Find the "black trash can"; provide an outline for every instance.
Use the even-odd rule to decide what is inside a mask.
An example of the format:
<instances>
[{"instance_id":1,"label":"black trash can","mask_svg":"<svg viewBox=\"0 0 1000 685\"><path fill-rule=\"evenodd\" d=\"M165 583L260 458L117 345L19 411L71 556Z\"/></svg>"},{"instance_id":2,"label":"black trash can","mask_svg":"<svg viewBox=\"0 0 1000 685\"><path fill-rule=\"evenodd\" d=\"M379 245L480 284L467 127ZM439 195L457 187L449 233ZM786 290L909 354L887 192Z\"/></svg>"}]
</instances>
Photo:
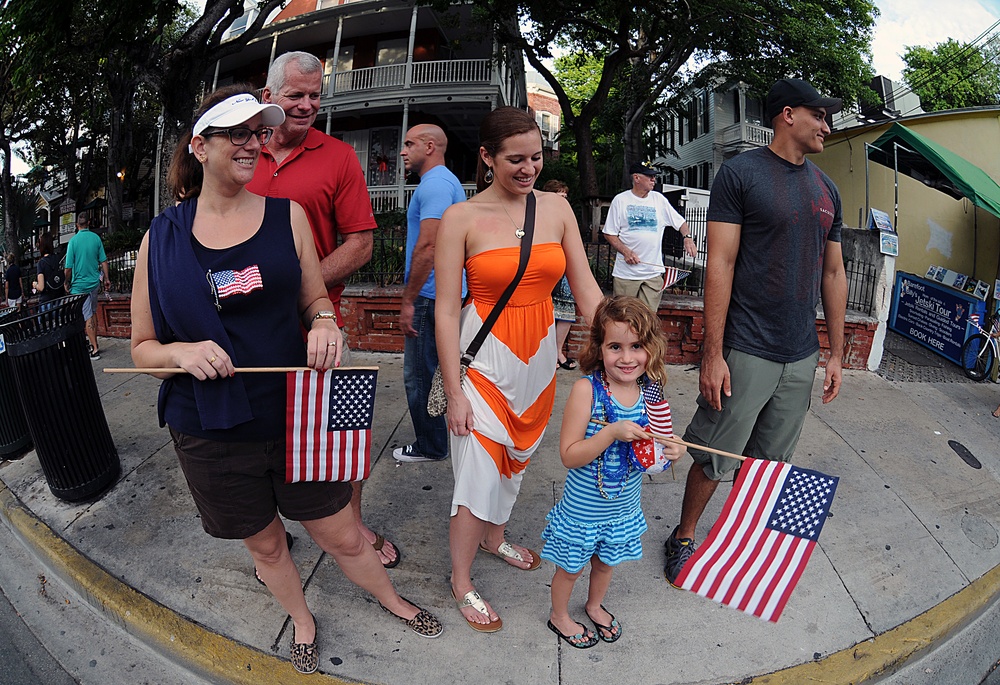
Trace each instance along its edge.
<instances>
[{"instance_id":1,"label":"black trash can","mask_svg":"<svg viewBox=\"0 0 1000 685\"><path fill-rule=\"evenodd\" d=\"M46 311L0 325L0 333L4 336L31 436L49 488L55 496L68 501L94 499L115 482L120 472L120 462L102 407L87 344L82 308L86 295L72 295L53 302Z\"/></svg>"},{"instance_id":2,"label":"black trash can","mask_svg":"<svg viewBox=\"0 0 1000 685\"><path fill-rule=\"evenodd\" d=\"M24 455L31 447L31 437L18 391L9 355L6 351L6 342L0 333L0 459L13 459ZM19 314L16 308L2 308L0 312L0 325L16 318Z\"/></svg>"}]
</instances>

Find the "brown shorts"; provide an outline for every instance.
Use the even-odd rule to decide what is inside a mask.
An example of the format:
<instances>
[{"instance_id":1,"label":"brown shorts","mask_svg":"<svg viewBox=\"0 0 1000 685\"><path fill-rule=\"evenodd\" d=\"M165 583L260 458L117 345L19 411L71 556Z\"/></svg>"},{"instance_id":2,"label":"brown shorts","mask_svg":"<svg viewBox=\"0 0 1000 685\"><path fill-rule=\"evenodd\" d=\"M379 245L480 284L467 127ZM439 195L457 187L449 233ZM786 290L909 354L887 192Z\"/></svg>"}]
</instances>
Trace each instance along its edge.
<instances>
[{"instance_id":1,"label":"brown shorts","mask_svg":"<svg viewBox=\"0 0 1000 685\"><path fill-rule=\"evenodd\" d=\"M171 428L170 432L178 458L206 532L214 537L226 539L245 539L263 530L274 518L278 511L289 520L304 521L315 520L331 516L350 504L352 484L341 482L302 482L289 484L285 482L285 441L224 443L183 434Z\"/></svg>"}]
</instances>

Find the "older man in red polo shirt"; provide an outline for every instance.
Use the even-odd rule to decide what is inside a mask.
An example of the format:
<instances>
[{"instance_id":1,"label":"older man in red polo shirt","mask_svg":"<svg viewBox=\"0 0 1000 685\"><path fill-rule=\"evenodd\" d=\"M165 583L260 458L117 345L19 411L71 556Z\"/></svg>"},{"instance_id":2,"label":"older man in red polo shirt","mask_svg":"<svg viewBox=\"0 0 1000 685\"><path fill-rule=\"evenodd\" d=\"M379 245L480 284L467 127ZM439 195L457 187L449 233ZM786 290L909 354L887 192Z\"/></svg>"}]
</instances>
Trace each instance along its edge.
<instances>
[{"instance_id":1,"label":"older man in red polo shirt","mask_svg":"<svg viewBox=\"0 0 1000 685\"><path fill-rule=\"evenodd\" d=\"M285 112L285 120L262 150L253 180L247 187L250 191L264 196L289 198L299 203L307 213L320 259L322 273L335 311L318 315L334 317L341 327L340 299L346 279L371 259L375 221L363 173L353 148L313 128L319 109L323 70L320 60L309 53L291 52L280 56L271 64L262 101L280 105ZM398 549L365 526L361 518L362 482L355 482L352 503L362 535L375 547L384 566L391 569L401 561Z\"/></svg>"}]
</instances>

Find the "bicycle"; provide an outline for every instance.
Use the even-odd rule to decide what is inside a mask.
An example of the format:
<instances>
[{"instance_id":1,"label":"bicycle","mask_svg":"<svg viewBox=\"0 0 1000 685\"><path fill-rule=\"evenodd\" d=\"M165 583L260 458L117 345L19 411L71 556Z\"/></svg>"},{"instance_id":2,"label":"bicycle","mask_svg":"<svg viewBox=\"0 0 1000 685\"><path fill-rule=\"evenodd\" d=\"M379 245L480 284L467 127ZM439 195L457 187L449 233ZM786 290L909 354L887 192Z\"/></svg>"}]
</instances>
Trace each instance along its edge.
<instances>
[{"instance_id":1,"label":"bicycle","mask_svg":"<svg viewBox=\"0 0 1000 685\"><path fill-rule=\"evenodd\" d=\"M1000 335L1000 316L995 313L988 317L986 329L979 325L978 317L973 317L968 320L979 332L969 337L962 346L961 355L961 365L968 378L979 382L992 375L993 368L1000 353L998 342Z\"/></svg>"}]
</instances>

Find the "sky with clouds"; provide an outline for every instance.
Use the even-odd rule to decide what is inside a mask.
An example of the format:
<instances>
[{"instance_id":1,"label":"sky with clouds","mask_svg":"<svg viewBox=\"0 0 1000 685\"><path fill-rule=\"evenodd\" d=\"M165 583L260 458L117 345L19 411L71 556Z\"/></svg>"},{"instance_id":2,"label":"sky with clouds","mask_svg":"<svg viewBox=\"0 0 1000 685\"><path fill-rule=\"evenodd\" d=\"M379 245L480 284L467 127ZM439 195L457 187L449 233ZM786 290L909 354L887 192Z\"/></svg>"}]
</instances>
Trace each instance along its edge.
<instances>
[{"instance_id":1,"label":"sky with clouds","mask_svg":"<svg viewBox=\"0 0 1000 685\"><path fill-rule=\"evenodd\" d=\"M946 3L939 0L874 0L880 11L872 43L873 65L876 73L898 81L904 65L901 58L906 46L917 45L929 47L951 38L964 42L972 41L989 28L1000 18L1000 0L956 0Z\"/></svg>"}]
</instances>

